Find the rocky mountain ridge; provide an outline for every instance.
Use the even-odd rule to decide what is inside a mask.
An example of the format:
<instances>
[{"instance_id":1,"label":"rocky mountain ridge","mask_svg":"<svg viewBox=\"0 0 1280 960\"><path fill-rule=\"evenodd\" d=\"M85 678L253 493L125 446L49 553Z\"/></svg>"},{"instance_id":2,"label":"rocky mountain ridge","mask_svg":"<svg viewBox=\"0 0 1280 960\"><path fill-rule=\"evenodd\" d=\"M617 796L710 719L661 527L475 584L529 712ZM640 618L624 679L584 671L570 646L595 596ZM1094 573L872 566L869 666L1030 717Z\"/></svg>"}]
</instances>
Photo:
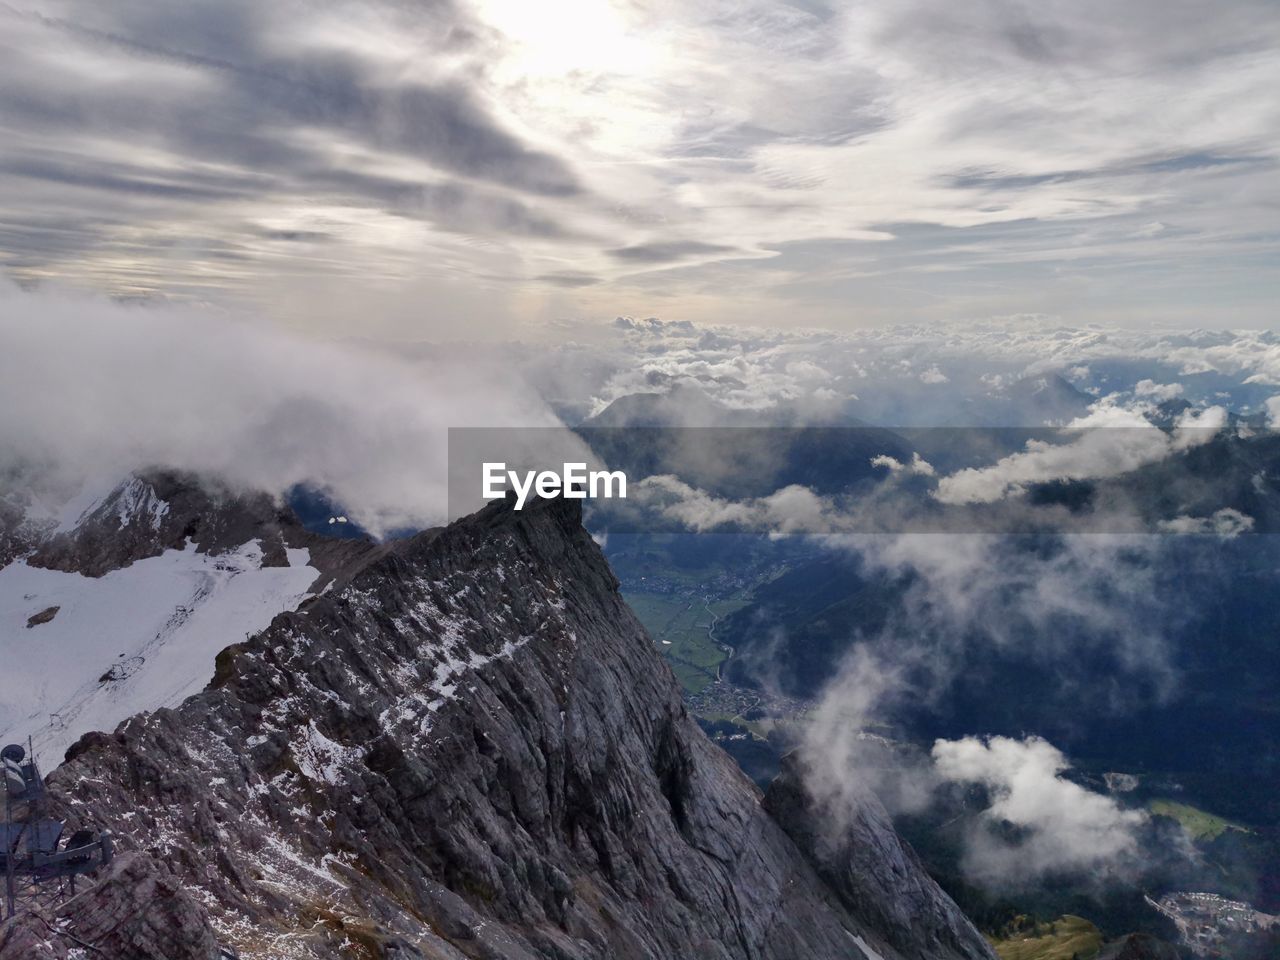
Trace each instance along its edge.
<instances>
[{"instance_id":1,"label":"rocky mountain ridge","mask_svg":"<svg viewBox=\"0 0 1280 960\"><path fill-rule=\"evenodd\" d=\"M214 934L248 958L340 957L507 958L854 958L860 960L991 958L990 948L925 874L873 804L848 842L819 846L820 816L790 788L766 801L726 755L707 741L683 706L675 680L628 608L573 502L547 501L516 514L500 503L462 521L332 565L332 584L254 636L223 651L208 689L179 706L133 717L114 731L83 736L49 779L50 791L70 828L91 823L116 828L133 889L170 889L165 906L195 931L181 948L148 946L151 907L119 908L108 936L84 918L103 915L94 900L120 883L105 883L68 904L53 926L85 941L96 929L118 957L213 958ZM18 947L14 928L0 931L1 960L61 957L76 946L53 936ZM860 883L831 881L843 871L858 871Z\"/></svg>"}]
</instances>

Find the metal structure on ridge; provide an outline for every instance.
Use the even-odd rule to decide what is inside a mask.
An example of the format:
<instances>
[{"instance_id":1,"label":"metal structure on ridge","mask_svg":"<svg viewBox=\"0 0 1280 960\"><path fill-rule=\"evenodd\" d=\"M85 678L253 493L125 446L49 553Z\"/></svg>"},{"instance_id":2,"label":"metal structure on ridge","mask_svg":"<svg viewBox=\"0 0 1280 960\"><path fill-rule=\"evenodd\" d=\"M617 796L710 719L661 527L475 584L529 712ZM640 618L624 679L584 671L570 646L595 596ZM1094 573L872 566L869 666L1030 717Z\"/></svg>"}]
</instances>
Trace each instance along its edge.
<instances>
[{"instance_id":1,"label":"metal structure on ridge","mask_svg":"<svg viewBox=\"0 0 1280 960\"><path fill-rule=\"evenodd\" d=\"M0 752L0 775L3 779L3 818L0 822L0 868L4 875L4 896L0 921L33 906L56 906L76 893L76 878L109 864L113 856L111 831L77 830L63 838L65 823L49 816L46 790L29 743L26 749L17 744L6 745Z\"/></svg>"}]
</instances>

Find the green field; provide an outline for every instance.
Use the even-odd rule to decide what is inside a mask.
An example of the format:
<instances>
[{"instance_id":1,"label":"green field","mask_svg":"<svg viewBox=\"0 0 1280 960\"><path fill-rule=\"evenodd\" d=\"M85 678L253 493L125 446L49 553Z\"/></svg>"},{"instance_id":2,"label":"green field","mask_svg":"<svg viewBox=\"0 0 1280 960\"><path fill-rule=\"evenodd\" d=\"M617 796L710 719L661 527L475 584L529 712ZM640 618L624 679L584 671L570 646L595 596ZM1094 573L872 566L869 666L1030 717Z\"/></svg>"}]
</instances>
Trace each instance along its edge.
<instances>
[{"instance_id":1,"label":"green field","mask_svg":"<svg viewBox=\"0 0 1280 960\"><path fill-rule=\"evenodd\" d=\"M1034 930L1016 934L1004 939L993 940L993 946L1001 960L1089 960L1097 955L1102 943L1101 933L1095 925L1081 917L1066 915L1050 924L1038 924Z\"/></svg>"},{"instance_id":2,"label":"green field","mask_svg":"<svg viewBox=\"0 0 1280 960\"><path fill-rule=\"evenodd\" d=\"M714 616L723 617L745 605L743 600L724 600L710 602L709 607L700 600L671 595L628 592L623 596L660 648L687 692L696 693L715 680L720 665L727 657L707 634Z\"/></svg>"},{"instance_id":3,"label":"green field","mask_svg":"<svg viewBox=\"0 0 1280 960\"><path fill-rule=\"evenodd\" d=\"M1177 820L1183 828L1195 841L1212 841L1228 830L1248 832L1246 828L1215 815L1192 806L1163 799L1153 799L1147 805L1151 813Z\"/></svg>"}]
</instances>

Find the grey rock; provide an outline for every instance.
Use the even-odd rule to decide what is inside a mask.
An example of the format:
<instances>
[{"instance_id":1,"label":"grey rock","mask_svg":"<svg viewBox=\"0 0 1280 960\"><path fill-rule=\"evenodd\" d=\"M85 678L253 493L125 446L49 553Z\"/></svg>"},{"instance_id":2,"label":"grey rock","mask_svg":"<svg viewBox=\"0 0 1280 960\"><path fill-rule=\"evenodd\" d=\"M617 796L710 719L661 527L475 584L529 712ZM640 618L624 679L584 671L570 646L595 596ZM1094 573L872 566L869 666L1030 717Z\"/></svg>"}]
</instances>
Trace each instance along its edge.
<instances>
[{"instance_id":1,"label":"grey rock","mask_svg":"<svg viewBox=\"0 0 1280 960\"><path fill-rule=\"evenodd\" d=\"M1181 955L1177 947L1147 934L1134 933L1108 944L1104 945L1095 960L1178 960Z\"/></svg>"},{"instance_id":2,"label":"grey rock","mask_svg":"<svg viewBox=\"0 0 1280 960\"><path fill-rule=\"evenodd\" d=\"M68 960L73 957L104 957L137 960L219 960L219 949L205 910L183 890L180 881L146 856L127 853L108 866L97 883L53 909L45 908L21 914L0 927L0 960Z\"/></svg>"},{"instance_id":3,"label":"grey rock","mask_svg":"<svg viewBox=\"0 0 1280 960\"><path fill-rule=\"evenodd\" d=\"M797 754L784 758L783 769L765 794L764 805L855 915L891 941L905 956L922 959L944 956L988 960L996 956L988 942L971 926L955 904L926 872L913 849L894 832L889 816L874 793L867 789L852 809L834 809L813 796L806 783Z\"/></svg>"},{"instance_id":4,"label":"grey rock","mask_svg":"<svg viewBox=\"0 0 1280 960\"><path fill-rule=\"evenodd\" d=\"M137 852L136 900L170 897L166 871L207 914L207 924L185 909L172 919L185 944L172 960L196 957L216 933L250 959L369 957L474 958L754 958L977 958L981 939L929 879L876 805L841 846L821 850L785 792L770 793L770 804L686 714L675 679L627 605L572 501L549 501L516 512L499 503L463 521L389 546L360 548L331 564L332 585L258 635L222 652L211 687L181 706L131 718L113 733L82 737L49 779L51 797L70 827L110 825L120 848ZM112 956L151 958L148 929ZM105 893L81 922L87 930L120 899Z\"/></svg>"},{"instance_id":5,"label":"grey rock","mask_svg":"<svg viewBox=\"0 0 1280 960\"><path fill-rule=\"evenodd\" d=\"M26 913L0 924L0 960L67 960L68 939L59 935L52 919L42 909Z\"/></svg>"},{"instance_id":6,"label":"grey rock","mask_svg":"<svg viewBox=\"0 0 1280 960\"><path fill-rule=\"evenodd\" d=\"M38 612L30 616L27 620L26 627L29 629L52 621L61 608L57 605L53 605Z\"/></svg>"},{"instance_id":7,"label":"grey rock","mask_svg":"<svg viewBox=\"0 0 1280 960\"><path fill-rule=\"evenodd\" d=\"M52 525L49 521L34 521L28 517L29 500L24 491L11 488L11 478L0 476L0 568L29 553L44 539L48 536Z\"/></svg>"}]
</instances>

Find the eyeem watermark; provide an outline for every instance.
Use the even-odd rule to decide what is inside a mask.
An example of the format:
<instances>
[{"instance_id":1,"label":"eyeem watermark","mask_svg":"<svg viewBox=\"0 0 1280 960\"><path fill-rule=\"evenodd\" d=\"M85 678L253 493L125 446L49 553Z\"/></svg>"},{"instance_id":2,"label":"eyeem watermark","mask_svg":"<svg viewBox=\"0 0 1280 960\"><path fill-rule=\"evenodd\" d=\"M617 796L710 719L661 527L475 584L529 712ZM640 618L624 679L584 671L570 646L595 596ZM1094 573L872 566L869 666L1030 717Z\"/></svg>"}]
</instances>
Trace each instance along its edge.
<instances>
[{"instance_id":1,"label":"eyeem watermark","mask_svg":"<svg viewBox=\"0 0 1280 960\"><path fill-rule=\"evenodd\" d=\"M508 487L516 493L515 510L522 510L531 492L542 498L561 496L568 499L603 498L626 498L627 479L623 471L588 471L586 462L565 462L560 473L551 470L518 472L507 468L506 462L484 462L482 466L483 496L486 500L505 498Z\"/></svg>"}]
</instances>

